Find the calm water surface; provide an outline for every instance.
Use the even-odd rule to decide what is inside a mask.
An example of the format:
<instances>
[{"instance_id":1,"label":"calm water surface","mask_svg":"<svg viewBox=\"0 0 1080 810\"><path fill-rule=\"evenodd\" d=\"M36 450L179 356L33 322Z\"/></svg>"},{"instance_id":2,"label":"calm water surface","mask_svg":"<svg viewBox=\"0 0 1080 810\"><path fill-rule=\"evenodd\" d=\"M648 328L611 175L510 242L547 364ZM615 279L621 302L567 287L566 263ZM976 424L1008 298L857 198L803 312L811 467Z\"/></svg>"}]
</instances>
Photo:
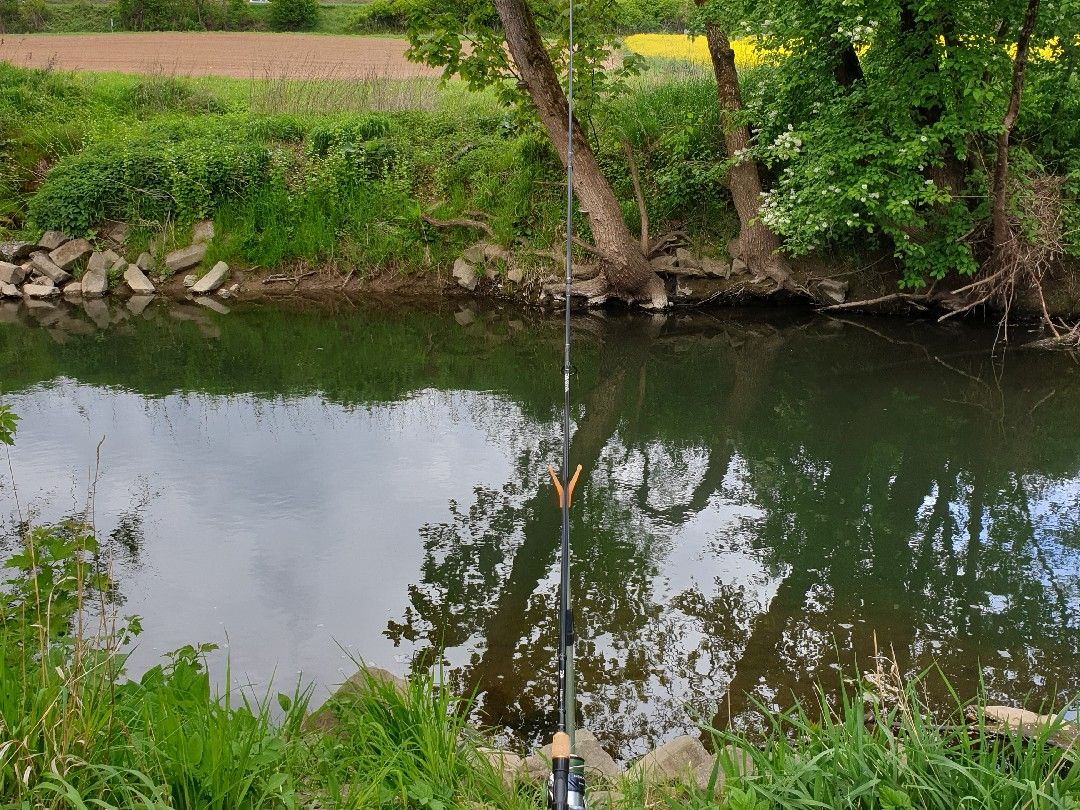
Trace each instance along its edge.
<instances>
[{"instance_id":1,"label":"calm water surface","mask_svg":"<svg viewBox=\"0 0 1080 810\"><path fill-rule=\"evenodd\" d=\"M621 757L693 727L694 712L748 722L746 695L781 705L874 653L874 639L911 670L937 662L966 693L982 679L995 698L1068 698L1080 688L1080 370L1068 356L1018 349L992 354L993 330L883 320L845 321L760 311L703 316L581 318L577 323L573 460L586 468L573 514L580 687L585 722ZM95 522L115 562L126 613L140 614L146 629L130 662L135 673L189 641L219 642L212 664L221 679L228 653L234 678L263 690L271 680L285 691L303 673L321 697L355 670L354 657L403 673L432 665L439 648L457 687L478 689L479 716L520 741L536 740L552 723L558 514L544 468L559 457L561 323L532 313L447 309L336 312L236 307L228 314L159 302L142 312L0 308L0 394L22 416L16 445L0 477L1 553L12 549L20 509L49 522L82 510L101 438Z\"/></svg>"}]
</instances>

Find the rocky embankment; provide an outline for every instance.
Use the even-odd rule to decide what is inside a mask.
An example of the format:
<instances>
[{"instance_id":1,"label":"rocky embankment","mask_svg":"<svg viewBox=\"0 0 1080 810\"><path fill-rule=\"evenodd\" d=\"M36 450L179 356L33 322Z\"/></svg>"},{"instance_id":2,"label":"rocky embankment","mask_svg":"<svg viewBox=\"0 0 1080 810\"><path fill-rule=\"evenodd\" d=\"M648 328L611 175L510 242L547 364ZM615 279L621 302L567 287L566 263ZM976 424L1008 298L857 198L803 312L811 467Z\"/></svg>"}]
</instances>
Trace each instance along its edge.
<instances>
[{"instance_id":1,"label":"rocky embankment","mask_svg":"<svg viewBox=\"0 0 1080 810\"><path fill-rule=\"evenodd\" d=\"M227 298L238 292L239 286L225 287L230 275L228 264L219 262L209 269L201 268L214 233L213 223L205 220L195 226L191 245L166 253L160 239L132 260L127 256L125 243L129 229L125 223L114 223L103 230L94 244L83 238L73 238L58 231L47 231L35 242L13 241L0 243L0 299L46 302L60 298L73 302L95 301L114 294L136 299L135 308L141 310L158 291L158 287L183 271L194 271L185 277L184 286L197 302L215 293L219 298Z\"/></svg>"}]
</instances>

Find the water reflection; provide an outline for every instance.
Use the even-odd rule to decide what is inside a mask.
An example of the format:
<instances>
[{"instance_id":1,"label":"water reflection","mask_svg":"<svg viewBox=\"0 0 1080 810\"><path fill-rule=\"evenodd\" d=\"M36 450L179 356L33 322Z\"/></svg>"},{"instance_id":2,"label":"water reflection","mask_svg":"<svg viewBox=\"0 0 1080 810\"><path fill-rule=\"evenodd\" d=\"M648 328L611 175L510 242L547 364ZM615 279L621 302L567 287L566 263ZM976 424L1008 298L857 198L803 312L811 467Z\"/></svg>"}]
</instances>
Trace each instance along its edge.
<instances>
[{"instance_id":1,"label":"water reflection","mask_svg":"<svg viewBox=\"0 0 1080 810\"><path fill-rule=\"evenodd\" d=\"M815 319L757 312L710 317L579 318L573 460L585 468L573 517L580 684L584 720L623 757L693 725L694 712L725 722L747 722L747 696L779 704L839 677L837 669L891 647L909 670L938 662L964 692L983 681L997 697L1068 696L1080 689L1074 663L1080 644L1080 441L1080 375L1069 357L1018 350L991 356L992 332L968 327ZM105 332L54 342L59 319L40 328L0 327L0 388L26 417L12 458L23 491L77 494L91 439L107 433L105 528L130 560L124 592L149 629L145 663L160 649L230 633L234 668L258 682L300 669L327 685L348 665L335 645L396 669L429 667L440 650L461 688L478 688L480 716L521 739L534 740L551 724L558 513L543 470L558 454L559 323L528 313L363 310L336 315L234 307L230 314L156 302ZM48 517L57 498L37 506Z\"/></svg>"}]
</instances>

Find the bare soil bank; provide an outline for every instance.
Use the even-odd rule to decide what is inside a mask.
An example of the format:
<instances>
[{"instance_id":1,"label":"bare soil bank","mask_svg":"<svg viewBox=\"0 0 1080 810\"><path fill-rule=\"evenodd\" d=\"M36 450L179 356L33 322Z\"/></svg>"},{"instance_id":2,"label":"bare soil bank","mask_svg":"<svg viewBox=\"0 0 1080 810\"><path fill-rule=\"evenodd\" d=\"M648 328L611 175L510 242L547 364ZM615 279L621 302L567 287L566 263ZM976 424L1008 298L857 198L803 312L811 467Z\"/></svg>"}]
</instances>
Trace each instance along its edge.
<instances>
[{"instance_id":1,"label":"bare soil bank","mask_svg":"<svg viewBox=\"0 0 1080 810\"><path fill-rule=\"evenodd\" d=\"M86 71L187 76L219 76L239 78L306 79L410 78L439 76L439 72L405 59L406 41L400 38L235 32L150 32L136 33L51 35L11 35L0 37L0 59L18 66Z\"/></svg>"}]
</instances>

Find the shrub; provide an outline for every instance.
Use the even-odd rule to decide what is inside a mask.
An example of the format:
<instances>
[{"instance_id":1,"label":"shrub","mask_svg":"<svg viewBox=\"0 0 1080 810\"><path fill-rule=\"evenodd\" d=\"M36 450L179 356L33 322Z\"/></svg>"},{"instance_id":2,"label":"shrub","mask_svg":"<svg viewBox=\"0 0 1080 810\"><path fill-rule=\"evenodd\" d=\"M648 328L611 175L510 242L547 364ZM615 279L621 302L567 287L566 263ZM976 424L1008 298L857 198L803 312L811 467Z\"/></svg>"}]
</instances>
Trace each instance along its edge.
<instances>
[{"instance_id":1,"label":"shrub","mask_svg":"<svg viewBox=\"0 0 1080 810\"><path fill-rule=\"evenodd\" d=\"M45 28L49 19L49 12L43 0L0 0L0 34L11 33L38 32Z\"/></svg>"},{"instance_id":2,"label":"shrub","mask_svg":"<svg viewBox=\"0 0 1080 810\"><path fill-rule=\"evenodd\" d=\"M121 27L131 30L244 30L253 27L253 17L245 0L116 0L115 8Z\"/></svg>"},{"instance_id":3,"label":"shrub","mask_svg":"<svg viewBox=\"0 0 1080 810\"><path fill-rule=\"evenodd\" d=\"M346 31L359 33L366 32L402 32L407 29L410 15L417 6L416 0L373 0L354 11L346 25Z\"/></svg>"},{"instance_id":4,"label":"shrub","mask_svg":"<svg viewBox=\"0 0 1080 810\"><path fill-rule=\"evenodd\" d=\"M129 221L175 219L182 223L209 216L217 205L227 200L241 198L265 177L269 157L267 149L260 144L236 140L223 134L172 141L159 138L138 142L102 143L89 146L79 154L63 159L54 169L29 203L28 220L32 227L80 233L107 218Z\"/></svg>"},{"instance_id":5,"label":"shrub","mask_svg":"<svg viewBox=\"0 0 1080 810\"><path fill-rule=\"evenodd\" d=\"M314 29L318 20L319 10L317 0L270 0L270 27L275 31L301 31Z\"/></svg>"}]
</instances>

